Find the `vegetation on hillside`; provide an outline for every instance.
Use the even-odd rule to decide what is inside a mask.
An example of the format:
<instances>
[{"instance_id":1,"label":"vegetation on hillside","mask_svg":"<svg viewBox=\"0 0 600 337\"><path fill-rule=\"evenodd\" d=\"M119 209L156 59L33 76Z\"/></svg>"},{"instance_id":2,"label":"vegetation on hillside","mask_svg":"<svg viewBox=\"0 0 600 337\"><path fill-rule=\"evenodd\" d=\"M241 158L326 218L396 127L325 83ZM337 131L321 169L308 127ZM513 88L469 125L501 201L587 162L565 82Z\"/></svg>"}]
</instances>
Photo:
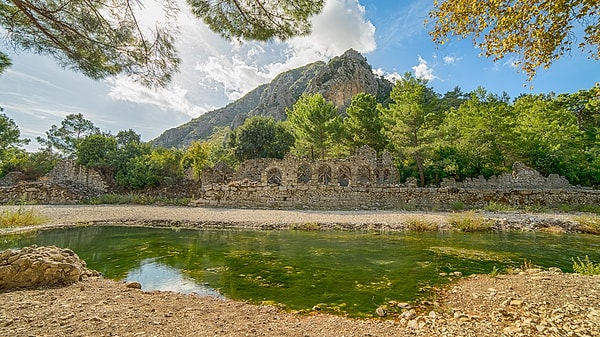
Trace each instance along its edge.
<instances>
[{"instance_id":1,"label":"vegetation on hillside","mask_svg":"<svg viewBox=\"0 0 600 337\"><path fill-rule=\"evenodd\" d=\"M332 103L319 94L304 95L287 112L289 120L282 122L263 116L249 118L236 130L218 129L210 140L198 140L185 149L153 147L132 130L120 131L115 135L101 131L81 114L67 115L60 126L53 125L43 138L37 139L44 147L37 153L27 153L19 147L28 141L21 138L17 125L5 115L0 115L0 177L11 171L18 171L32 179L47 173L58 159L73 159L83 165L97 169L124 189L132 190L177 184L188 168L198 180L205 167L221 161L233 166L245 160L256 158L282 158L289 152L301 157L323 159L352 155L357 147L371 145L377 152L388 151L394 155L402 180L415 176L422 186L438 184L444 177L462 180L469 177L488 177L509 171L514 161L520 161L546 175L557 174L564 176L573 184L596 187L600 186L600 98L597 87L570 94L554 94L522 95L512 100L505 94L498 96L480 88L465 94L458 88L443 95L436 92L424 81L407 74L392 89L389 106L378 104L372 95L362 93L355 96L345 114L339 114Z\"/></svg>"}]
</instances>

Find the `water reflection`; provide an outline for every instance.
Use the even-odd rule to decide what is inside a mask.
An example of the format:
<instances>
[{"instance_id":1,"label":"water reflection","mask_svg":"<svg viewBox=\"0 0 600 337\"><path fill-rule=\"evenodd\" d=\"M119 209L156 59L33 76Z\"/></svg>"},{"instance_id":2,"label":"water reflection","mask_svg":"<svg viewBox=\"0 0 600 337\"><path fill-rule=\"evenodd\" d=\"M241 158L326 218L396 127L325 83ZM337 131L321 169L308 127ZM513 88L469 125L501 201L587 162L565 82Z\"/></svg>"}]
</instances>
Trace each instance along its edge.
<instances>
[{"instance_id":1,"label":"water reflection","mask_svg":"<svg viewBox=\"0 0 600 337\"><path fill-rule=\"evenodd\" d=\"M130 270L124 280L129 282L136 281L142 284L143 290L148 291L156 290L177 292L186 294L193 293L204 296L209 296L224 299L224 296L214 289L204 284L199 284L193 279L182 274L180 270L159 262L154 258L140 261L140 267Z\"/></svg>"},{"instance_id":2,"label":"water reflection","mask_svg":"<svg viewBox=\"0 0 600 337\"><path fill-rule=\"evenodd\" d=\"M572 271L572 258L589 256L592 261L600 261L600 236L582 235L555 235L544 233L505 232L501 233L380 233L376 235L366 232L191 230L175 230L166 228L92 227L50 230L0 243L0 249L36 244L42 246L54 245L72 249L93 269L100 271L105 277L117 280L134 280L140 282L145 290L169 290L249 301L255 303L280 303L293 310L308 310L316 305L331 312L352 316L373 316L378 305L391 301L408 302L416 300L429 289L449 282L453 278L446 276L458 272L465 276L475 273L481 274L522 266L525 262L544 267L558 267L565 271Z\"/></svg>"}]
</instances>

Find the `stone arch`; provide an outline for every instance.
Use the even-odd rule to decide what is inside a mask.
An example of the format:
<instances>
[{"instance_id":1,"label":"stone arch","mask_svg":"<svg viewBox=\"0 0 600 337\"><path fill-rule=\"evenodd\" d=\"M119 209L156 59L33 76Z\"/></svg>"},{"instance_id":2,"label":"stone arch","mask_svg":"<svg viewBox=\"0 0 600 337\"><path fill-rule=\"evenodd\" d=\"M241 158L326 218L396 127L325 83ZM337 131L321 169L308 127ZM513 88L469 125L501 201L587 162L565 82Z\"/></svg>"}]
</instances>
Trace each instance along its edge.
<instances>
[{"instance_id":1,"label":"stone arch","mask_svg":"<svg viewBox=\"0 0 600 337\"><path fill-rule=\"evenodd\" d=\"M282 174L281 170L277 167L273 167L269 169L268 169L266 174L267 182L268 184L281 185L282 183Z\"/></svg>"},{"instance_id":2,"label":"stone arch","mask_svg":"<svg viewBox=\"0 0 600 337\"><path fill-rule=\"evenodd\" d=\"M357 170L357 183L360 185L367 185L370 183L371 179L371 172L370 167L362 165L364 166L359 166Z\"/></svg>"},{"instance_id":3,"label":"stone arch","mask_svg":"<svg viewBox=\"0 0 600 337\"><path fill-rule=\"evenodd\" d=\"M351 177L351 170L349 167L345 166L340 166L338 169L338 184L341 186L346 187L350 185Z\"/></svg>"},{"instance_id":4,"label":"stone arch","mask_svg":"<svg viewBox=\"0 0 600 337\"><path fill-rule=\"evenodd\" d=\"M319 184L323 185L327 185L331 182L332 176L332 170L330 166L326 164L323 164L318 168L317 172Z\"/></svg>"},{"instance_id":5,"label":"stone arch","mask_svg":"<svg viewBox=\"0 0 600 337\"><path fill-rule=\"evenodd\" d=\"M312 177L312 169L310 165L306 163L304 163L297 167L297 183L302 184L307 184L311 181Z\"/></svg>"}]
</instances>

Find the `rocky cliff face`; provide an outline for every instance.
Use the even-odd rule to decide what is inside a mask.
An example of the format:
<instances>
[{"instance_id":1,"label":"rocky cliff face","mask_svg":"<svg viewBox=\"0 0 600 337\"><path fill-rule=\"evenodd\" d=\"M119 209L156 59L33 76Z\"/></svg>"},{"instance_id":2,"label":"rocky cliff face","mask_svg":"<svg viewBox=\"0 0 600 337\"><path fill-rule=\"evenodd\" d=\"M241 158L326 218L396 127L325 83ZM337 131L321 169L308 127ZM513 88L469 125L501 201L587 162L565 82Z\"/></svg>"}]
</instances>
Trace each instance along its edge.
<instances>
[{"instance_id":1,"label":"rocky cliff face","mask_svg":"<svg viewBox=\"0 0 600 337\"><path fill-rule=\"evenodd\" d=\"M334 58L327 63L317 62L285 72L279 75L268 84L262 85L253 90L238 100L233 102L222 108L211 111L180 126L168 130L152 141L154 146L183 148L187 146L194 140L208 139L216 127L238 127L249 117L258 115L271 116L278 120L286 119L285 109L291 107L303 93L311 94L320 93L338 107L339 112L343 113L354 95L363 92L375 95L380 103L386 103L393 84L386 80L374 74L371 67L364 56L354 50L350 49L340 56Z\"/></svg>"}]
</instances>

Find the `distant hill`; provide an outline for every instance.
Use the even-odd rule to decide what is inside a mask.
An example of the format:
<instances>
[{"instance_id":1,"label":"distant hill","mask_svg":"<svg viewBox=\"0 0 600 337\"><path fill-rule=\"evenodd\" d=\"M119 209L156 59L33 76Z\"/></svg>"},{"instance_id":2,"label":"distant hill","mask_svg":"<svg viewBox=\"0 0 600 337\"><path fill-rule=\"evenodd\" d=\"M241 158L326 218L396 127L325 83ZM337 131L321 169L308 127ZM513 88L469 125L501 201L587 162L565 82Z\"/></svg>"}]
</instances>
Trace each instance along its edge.
<instances>
[{"instance_id":1,"label":"distant hill","mask_svg":"<svg viewBox=\"0 0 600 337\"><path fill-rule=\"evenodd\" d=\"M155 146L182 148L187 146L194 140L204 140L210 137L216 127L238 127L249 117L258 115L271 116L278 120L286 120L285 109L291 107L303 93L313 94L320 93L328 100L332 101L342 114L354 95L363 92L374 94L379 102L386 104L393 84L389 81L374 74L365 57L351 48L340 56L333 58L327 63L319 61L279 74L270 83L259 86L241 98L224 107L211 111L184 124L167 130L150 142Z\"/></svg>"}]
</instances>

